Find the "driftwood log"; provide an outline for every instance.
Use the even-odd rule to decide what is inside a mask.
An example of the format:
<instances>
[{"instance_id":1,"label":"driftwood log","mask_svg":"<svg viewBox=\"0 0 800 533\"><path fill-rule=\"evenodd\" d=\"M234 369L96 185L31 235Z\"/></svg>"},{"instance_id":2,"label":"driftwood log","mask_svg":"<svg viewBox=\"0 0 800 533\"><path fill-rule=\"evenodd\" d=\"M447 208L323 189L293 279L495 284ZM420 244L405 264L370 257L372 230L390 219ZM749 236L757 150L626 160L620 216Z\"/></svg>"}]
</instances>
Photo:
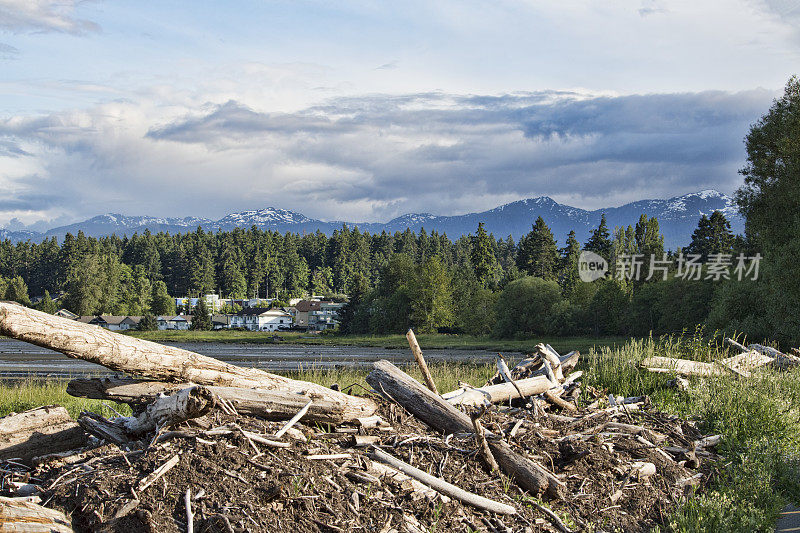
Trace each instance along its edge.
<instances>
[{"instance_id":1,"label":"driftwood log","mask_svg":"<svg viewBox=\"0 0 800 533\"><path fill-rule=\"evenodd\" d=\"M116 401L129 404L137 410L150 403L161 394L168 394L192 386L186 383L170 383L122 378L84 378L71 380L67 386L67 392L73 396ZM239 414L261 417L270 420L283 420L290 419L305 407L312 397L299 393L217 386L204 386L217 397L231 403ZM315 399L304 415L303 420L314 422L324 422L345 417L344 409L340 403L322 399Z\"/></svg>"},{"instance_id":2,"label":"driftwood log","mask_svg":"<svg viewBox=\"0 0 800 533\"><path fill-rule=\"evenodd\" d=\"M472 432L473 426L470 417L436 395L388 361L382 360L373 364L373 369L366 379L375 390L399 404L416 417L434 429L445 433ZM559 498L564 496L565 484L532 460L514 451L509 444L501 440L493 440L491 434L487 432L490 448L501 470L511 477L523 488L533 493L545 492L552 497Z\"/></svg>"},{"instance_id":3,"label":"driftwood log","mask_svg":"<svg viewBox=\"0 0 800 533\"><path fill-rule=\"evenodd\" d=\"M113 370L160 381L189 382L200 385L213 385L272 390L307 395L315 401L324 400L340 405L340 412L326 421L334 423L349 421L372 414L378 408L371 399L347 395L313 383L299 381L268 373L258 369L241 367L189 351L107 331L99 327L33 310L11 302L0 302L0 334L60 352L70 357L81 359L102 365Z\"/></svg>"},{"instance_id":4,"label":"driftwood log","mask_svg":"<svg viewBox=\"0 0 800 533\"><path fill-rule=\"evenodd\" d=\"M70 520L61 512L47 508L22 498L0 497L0 532L39 533L73 533Z\"/></svg>"},{"instance_id":5,"label":"driftwood log","mask_svg":"<svg viewBox=\"0 0 800 533\"><path fill-rule=\"evenodd\" d=\"M70 416L66 409L60 406L45 406L0 418L0 460L16 458L28 463L33 457L65 451L85 445L86 436L81 428Z\"/></svg>"},{"instance_id":6,"label":"driftwood log","mask_svg":"<svg viewBox=\"0 0 800 533\"><path fill-rule=\"evenodd\" d=\"M487 403L499 403L520 397L520 392L526 397L543 393L553 386L552 382L545 376L538 376L530 378L517 380L513 383L505 383L485 386L480 388L463 387L442 395L445 400L454 405L479 406Z\"/></svg>"}]
</instances>

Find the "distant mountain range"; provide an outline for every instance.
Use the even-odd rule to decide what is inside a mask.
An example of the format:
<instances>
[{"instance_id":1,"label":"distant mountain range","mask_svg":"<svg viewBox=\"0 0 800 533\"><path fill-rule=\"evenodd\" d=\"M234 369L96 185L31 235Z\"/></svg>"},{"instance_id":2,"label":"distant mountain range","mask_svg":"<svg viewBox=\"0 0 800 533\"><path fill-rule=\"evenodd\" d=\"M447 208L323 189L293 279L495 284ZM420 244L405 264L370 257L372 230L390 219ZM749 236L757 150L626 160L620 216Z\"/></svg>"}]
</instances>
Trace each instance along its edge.
<instances>
[{"instance_id":1,"label":"distant mountain range","mask_svg":"<svg viewBox=\"0 0 800 533\"><path fill-rule=\"evenodd\" d=\"M27 240L38 241L55 236L60 240L68 233L76 234L81 231L88 236L131 235L149 230L153 232L183 233L193 231L199 226L207 230L230 230L236 227L249 228L254 225L260 228L284 232L307 233L319 230L329 235L344 224L374 233L403 231L407 228L417 232L424 227L427 232L435 230L452 238L474 233L479 222L483 222L487 231L498 237L513 236L515 240L530 231L532 223L541 214L562 246L569 231L574 230L580 242L587 241L591 230L598 225L602 214L606 214L609 227L634 225L642 213L658 218L667 248L672 249L688 244L702 214L710 215L714 210L720 210L730 221L734 233L744 233L744 221L736 210L731 198L715 190L705 190L665 200L643 200L621 206L590 211L561 204L546 196L509 203L488 211L454 216L439 216L426 213L404 215L384 223L358 223L338 221L322 221L309 218L302 214L272 207L255 211L232 213L218 220L194 217L178 218L166 218L112 214L100 215L82 222L53 228L43 233L27 231L12 231L0 229L0 240L9 239L14 242Z\"/></svg>"}]
</instances>

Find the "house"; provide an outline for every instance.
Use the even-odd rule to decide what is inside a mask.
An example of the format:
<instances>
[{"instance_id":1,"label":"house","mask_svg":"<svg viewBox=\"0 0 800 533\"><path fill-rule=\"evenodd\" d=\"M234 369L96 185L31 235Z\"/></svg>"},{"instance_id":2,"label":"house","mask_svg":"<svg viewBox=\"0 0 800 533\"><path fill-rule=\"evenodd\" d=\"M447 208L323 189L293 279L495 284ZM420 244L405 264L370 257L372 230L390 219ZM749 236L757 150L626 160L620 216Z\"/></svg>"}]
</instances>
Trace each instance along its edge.
<instances>
[{"instance_id":1,"label":"house","mask_svg":"<svg viewBox=\"0 0 800 533\"><path fill-rule=\"evenodd\" d=\"M97 315L99 316L83 316L76 318L77 321L102 327L111 331L123 331L137 329L142 317L138 316Z\"/></svg>"},{"instance_id":2,"label":"house","mask_svg":"<svg viewBox=\"0 0 800 533\"><path fill-rule=\"evenodd\" d=\"M280 329L289 329L292 325L292 318L290 314L280 309L247 308L234 315L229 315L229 327L234 328L243 328L254 331L276 331Z\"/></svg>"},{"instance_id":3,"label":"house","mask_svg":"<svg viewBox=\"0 0 800 533\"><path fill-rule=\"evenodd\" d=\"M318 311L321 309L321 305L319 301L301 300L294 305L296 311L294 324L296 328L306 329L310 328L309 320L312 312Z\"/></svg>"},{"instance_id":4,"label":"house","mask_svg":"<svg viewBox=\"0 0 800 533\"><path fill-rule=\"evenodd\" d=\"M311 331L322 331L328 329L332 329L338 326L338 316L339 310L346 304L327 301L320 301L302 300L295 305L296 312L295 317L295 326L299 328L305 328Z\"/></svg>"},{"instance_id":5,"label":"house","mask_svg":"<svg viewBox=\"0 0 800 533\"><path fill-rule=\"evenodd\" d=\"M77 315L66 309L62 309L64 308L58 310L55 314L55 316L59 316L65 318L71 319L72 320L76 320L80 318L79 315Z\"/></svg>"},{"instance_id":6,"label":"house","mask_svg":"<svg viewBox=\"0 0 800 533\"><path fill-rule=\"evenodd\" d=\"M167 329L180 330L188 330L191 325L192 319L192 315L178 315L170 318L167 323L168 326Z\"/></svg>"},{"instance_id":7,"label":"house","mask_svg":"<svg viewBox=\"0 0 800 533\"><path fill-rule=\"evenodd\" d=\"M217 330L230 328L230 319L229 315L220 314L216 314L212 316L212 329Z\"/></svg>"},{"instance_id":8,"label":"house","mask_svg":"<svg viewBox=\"0 0 800 533\"><path fill-rule=\"evenodd\" d=\"M191 325L192 315L179 315L177 316L160 316L156 317L157 326L159 330L188 330L190 325Z\"/></svg>"},{"instance_id":9,"label":"house","mask_svg":"<svg viewBox=\"0 0 800 533\"><path fill-rule=\"evenodd\" d=\"M192 309L196 307L200 299L195 297L177 297L179 298L174 298L177 310L185 309L187 303L189 303ZM203 296L211 312L219 310L222 305L218 294L207 294Z\"/></svg>"}]
</instances>

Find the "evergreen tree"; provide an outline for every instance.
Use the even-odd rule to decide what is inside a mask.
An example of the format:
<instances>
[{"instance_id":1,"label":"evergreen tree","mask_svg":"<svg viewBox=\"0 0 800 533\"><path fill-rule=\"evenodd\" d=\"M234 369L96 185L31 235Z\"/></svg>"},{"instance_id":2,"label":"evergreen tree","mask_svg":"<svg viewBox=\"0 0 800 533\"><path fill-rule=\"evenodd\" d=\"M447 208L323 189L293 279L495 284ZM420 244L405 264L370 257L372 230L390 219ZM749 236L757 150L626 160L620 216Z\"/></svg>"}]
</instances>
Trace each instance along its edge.
<instances>
[{"instance_id":1,"label":"evergreen tree","mask_svg":"<svg viewBox=\"0 0 800 533\"><path fill-rule=\"evenodd\" d=\"M212 318L210 309L204 297L200 297L195 308L192 317L192 322L189 329L196 330L212 330Z\"/></svg>"},{"instance_id":2,"label":"evergreen tree","mask_svg":"<svg viewBox=\"0 0 800 533\"><path fill-rule=\"evenodd\" d=\"M151 313L147 313L142 316L137 329L140 331L154 331L158 329L158 324L155 315Z\"/></svg>"},{"instance_id":3,"label":"evergreen tree","mask_svg":"<svg viewBox=\"0 0 800 533\"><path fill-rule=\"evenodd\" d=\"M559 263L558 249L552 233L540 215L536 221L531 232L521 239L518 247L517 262L519 269L530 275L547 280L555 280L557 267Z\"/></svg>"},{"instance_id":4,"label":"evergreen tree","mask_svg":"<svg viewBox=\"0 0 800 533\"><path fill-rule=\"evenodd\" d=\"M5 290L4 300L14 301L25 306L30 306L31 302L28 293L28 288L22 277L18 275L8 280Z\"/></svg>"},{"instance_id":5,"label":"evergreen tree","mask_svg":"<svg viewBox=\"0 0 800 533\"><path fill-rule=\"evenodd\" d=\"M705 261L710 254L729 254L733 253L734 238L730 228L730 223L720 211L714 211L709 218L704 213L698 223L698 226L693 233L691 243L683 252L687 254L700 254Z\"/></svg>"},{"instance_id":6,"label":"evergreen tree","mask_svg":"<svg viewBox=\"0 0 800 533\"><path fill-rule=\"evenodd\" d=\"M578 266L581 248L574 231L570 231L568 235L565 247L560 250L561 258L559 272L559 281L563 294L569 298L575 286L580 282Z\"/></svg>"},{"instance_id":7,"label":"evergreen tree","mask_svg":"<svg viewBox=\"0 0 800 533\"><path fill-rule=\"evenodd\" d=\"M658 261L663 260L664 252L663 236L661 235L658 220L654 217L649 217L643 213L639 219L634 230L637 253L642 256L642 263L640 280L645 281L650 275L651 257ZM650 280L660 279L655 277ZM663 279L663 273L660 278ZM654 272L654 276L658 275Z\"/></svg>"},{"instance_id":8,"label":"evergreen tree","mask_svg":"<svg viewBox=\"0 0 800 533\"><path fill-rule=\"evenodd\" d=\"M610 260L612 249L610 234L606 220L606 215L602 214L600 223L597 229L592 230L590 238L584 247L585 250L596 253L607 260Z\"/></svg>"},{"instance_id":9,"label":"evergreen tree","mask_svg":"<svg viewBox=\"0 0 800 533\"><path fill-rule=\"evenodd\" d=\"M36 309L43 312L50 314L54 314L58 310L56 302L52 300L49 291L45 290L44 295L41 301L37 304Z\"/></svg>"},{"instance_id":10,"label":"evergreen tree","mask_svg":"<svg viewBox=\"0 0 800 533\"><path fill-rule=\"evenodd\" d=\"M499 266L493 250L493 241L485 231L483 221L479 224L475 235L471 237L472 245L470 257L477 281L484 287L490 287L495 285L499 277Z\"/></svg>"}]
</instances>

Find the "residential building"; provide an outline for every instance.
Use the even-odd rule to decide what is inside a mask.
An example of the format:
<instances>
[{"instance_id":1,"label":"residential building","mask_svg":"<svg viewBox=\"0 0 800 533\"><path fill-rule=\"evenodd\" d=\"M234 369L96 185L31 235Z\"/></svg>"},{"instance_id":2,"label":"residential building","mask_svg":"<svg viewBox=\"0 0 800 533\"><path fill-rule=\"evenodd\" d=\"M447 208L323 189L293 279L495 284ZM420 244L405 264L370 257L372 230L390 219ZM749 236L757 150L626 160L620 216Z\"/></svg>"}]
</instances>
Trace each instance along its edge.
<instances>
[{"instance_id":1,"label":"residential building","mask_svg":"<svg viewBox=\"0 0 800 533\"><path fill-rule=\"evenodd\" d=\"M63 309L63 308L58 310L55 314L55 316L59 316L65 318L76 320L81 317L77 315L66 309Z\"/></svg>"},{"instance_id":2,"label":"residential building","mask_svg":"<svg viewBox=\"0 0 800 533\"><path fill-rule=\"evenodd\" d=\"M292 325L292 318L290 314L280 309L250 308L246 308L236 314L228 316L230 328L243 328L254 331L276 331L280 329L289 329Z\"/></svg>"},{"instance_id":3,"label":"residential building","mask_svg":"<svg viewBox=\"0 0 800 533\"><path fill-rule=\"evenodd\" d=\"M295 305L296 312L295 317L295 327L300 328L307 329L311 331L322 331L328 329L332 329L338 326L338 312L345 304L326 301L322 301L302 300Z\"/></svg>"}]
</instances>

